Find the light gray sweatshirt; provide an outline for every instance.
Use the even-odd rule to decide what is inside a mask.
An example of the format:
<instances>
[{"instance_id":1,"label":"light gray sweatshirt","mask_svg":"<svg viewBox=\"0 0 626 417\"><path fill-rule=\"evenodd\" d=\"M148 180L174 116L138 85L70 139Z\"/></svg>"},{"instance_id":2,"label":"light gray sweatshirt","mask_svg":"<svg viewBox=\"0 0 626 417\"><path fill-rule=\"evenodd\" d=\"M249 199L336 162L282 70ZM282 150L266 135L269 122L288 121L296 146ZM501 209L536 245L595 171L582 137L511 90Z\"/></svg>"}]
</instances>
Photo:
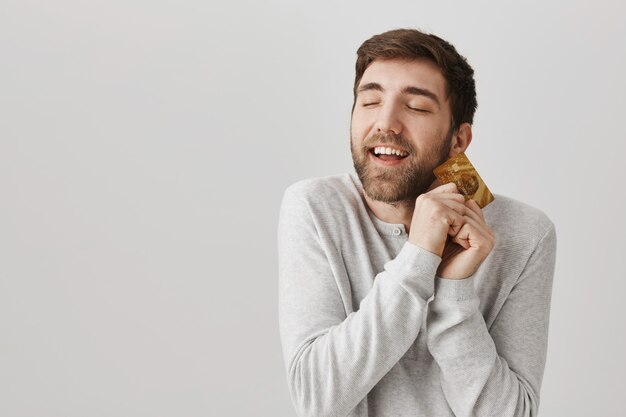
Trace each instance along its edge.
<instances>
[{"instance_id":1,"label":"light gray sweatshirt","mask_svg":"<svg viewBox=\"0 0 626 417\"><path fill-rule=\"evenodd\" d=\"M280 209L278 232L279 274L279 327L289 390L298 415L315 417L348 416L391 417L482 416L486 417L537 416L540 391L546 357L550 304L556 252L556 236L554 223L540 210L499 194L483 211L487 223L496 235L496 246L474 274L464 280L448 280L435 276L441 257L409 242L404 225L385 223L373 215L362 197L362 186L355 172L300 181L286 188Z\"/></svg>"}]
</instances>

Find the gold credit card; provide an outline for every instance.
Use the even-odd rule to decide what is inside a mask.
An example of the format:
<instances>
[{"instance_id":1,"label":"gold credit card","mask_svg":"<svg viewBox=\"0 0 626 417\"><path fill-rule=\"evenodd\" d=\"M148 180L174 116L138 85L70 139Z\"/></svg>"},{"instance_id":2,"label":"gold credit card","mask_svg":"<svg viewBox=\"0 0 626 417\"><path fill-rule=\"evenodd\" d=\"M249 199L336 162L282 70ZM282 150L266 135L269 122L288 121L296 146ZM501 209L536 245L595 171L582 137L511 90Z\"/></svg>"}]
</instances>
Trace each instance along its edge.
<instances>
[{"instance_id":1,"label":"gold credit card","mask_svg":"<svg viewBox=\"0 0 626 417\"><path fill-rule=\"evenodd\" d=\"M473 198L482 209L488 204L494 200L493 196L465 154L466 153L459 153L434 169L434 173L436 177L442 185L453 181L457 186L458 191L464 196L466 201Z\"/></svg>"}]
</instances>

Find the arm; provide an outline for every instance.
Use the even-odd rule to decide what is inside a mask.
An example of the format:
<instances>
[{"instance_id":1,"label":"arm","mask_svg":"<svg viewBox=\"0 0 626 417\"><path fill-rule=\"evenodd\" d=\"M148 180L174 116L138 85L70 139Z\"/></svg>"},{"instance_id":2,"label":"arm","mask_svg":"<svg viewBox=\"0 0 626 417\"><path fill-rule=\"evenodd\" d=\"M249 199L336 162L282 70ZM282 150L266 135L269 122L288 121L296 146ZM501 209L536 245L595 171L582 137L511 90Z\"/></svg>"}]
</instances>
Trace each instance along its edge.
<instances>
[{"instance_id":1,"label":"arm","mask_svg":"<svg viewBox=\"0 0 626 417\"><path fill-rule=\"evenodd\" d=\"M450 406L457 416L537 416L540 392L546 358L550 304L556 252L556 232L552 223L537 245L489 331L478 308L480 302L474 290L473 277L458 281L436 278L435 297L429 306L427 324L428 348L441 369L441 385Z\"/></svg>"},{"instance_id":2,"label":"arm","mask_svg":"<svg viewBox=\"0 0 626 417\"><path fill-rule=\"evenodd\" d=\"M403 356L417 337L426 309L426 300L433 294L435 273L440 260L438 256L407 242L395 259L386 263L383 271L376 276L372 289L362 300L358 311L347 314L337 286L334 270L339 265L329 262L330 251L328 241L322 238L319 229L324 227L313 218L307 204L288 190L284 196L279 217L278 238L279 266L279 325L290 394L299 416L345 416L362 401L374 386Z\"/></svg>"}]
</instances>

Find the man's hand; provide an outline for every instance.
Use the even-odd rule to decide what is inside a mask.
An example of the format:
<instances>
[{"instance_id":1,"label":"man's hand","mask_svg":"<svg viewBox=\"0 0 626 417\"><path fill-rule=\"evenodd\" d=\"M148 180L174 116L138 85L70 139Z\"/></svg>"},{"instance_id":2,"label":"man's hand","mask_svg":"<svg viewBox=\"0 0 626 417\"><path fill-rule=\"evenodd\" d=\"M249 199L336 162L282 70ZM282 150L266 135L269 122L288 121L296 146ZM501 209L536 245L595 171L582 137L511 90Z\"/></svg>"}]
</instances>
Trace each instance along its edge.
<instances>
[{"instance_id":1,"label":"man's hand","mask_svg":"<svg viewBox=\"0 0 626 417\"><path fill-rule=\"evenodd\" d=\"M464 197L459 193L454 183L448 183L431 189L417 198L409 234L409 241L441 257L442 261L437 271L439 277L449 279L463 279L472 275L487 256L495 245L495 236L484 220L482 211L476 202L472 200L465 201Z\"/></svg>"},{"instance_id":2,"label":"man's hand","mask_svg":"<svg viewBox=\"0 0 626 417\"><path fill-rule=\"evenodd\" d=\"M462 279L470 277L479 267L489 254L495 245L496 237L492 230L485 222L482 211L478 204L473 200L469 200L464 203L467 209L463 217L464 221L463 225L457 233L452 237L448 239L443 252L442 259L437 271L437 275L442 278L449 279Z\"/></svg>"},{"instance_id":3,"label":"man's hand","mask_svg":"<svg viewBox=\"0 0 626 417\"><path fill-rule=\"evenodd\" d=\"M448 235L453 236L459 232L464 222L463 216L467 209L464 204L464 197L458 193L456 185L451 182L431 189L417 198L411 222L408 241L441 257L443 253Z\"/></svg>"}]
</instances>

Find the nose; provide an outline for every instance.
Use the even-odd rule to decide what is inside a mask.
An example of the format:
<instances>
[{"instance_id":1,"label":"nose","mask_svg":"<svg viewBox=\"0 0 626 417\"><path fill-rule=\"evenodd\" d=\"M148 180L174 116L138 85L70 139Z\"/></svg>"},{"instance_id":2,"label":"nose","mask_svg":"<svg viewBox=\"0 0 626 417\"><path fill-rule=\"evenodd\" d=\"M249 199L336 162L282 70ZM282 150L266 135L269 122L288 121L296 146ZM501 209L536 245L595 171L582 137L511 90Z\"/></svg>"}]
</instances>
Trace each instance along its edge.
<instances>
[{"instance_id":1,"label":"nose","mask_svg":"<svg viewBox=\"0 0 626 417\"><path fill-rule=\"evenodd\" d=\"M398 110L395 104L391 102L388 102L383 105L378 114L377 122L376 129L377 127L377 132L385 134L392 133L396 135L400 134L402 130L402 124L400 119L398 116Z\"/></svg>"}]
</instances>

